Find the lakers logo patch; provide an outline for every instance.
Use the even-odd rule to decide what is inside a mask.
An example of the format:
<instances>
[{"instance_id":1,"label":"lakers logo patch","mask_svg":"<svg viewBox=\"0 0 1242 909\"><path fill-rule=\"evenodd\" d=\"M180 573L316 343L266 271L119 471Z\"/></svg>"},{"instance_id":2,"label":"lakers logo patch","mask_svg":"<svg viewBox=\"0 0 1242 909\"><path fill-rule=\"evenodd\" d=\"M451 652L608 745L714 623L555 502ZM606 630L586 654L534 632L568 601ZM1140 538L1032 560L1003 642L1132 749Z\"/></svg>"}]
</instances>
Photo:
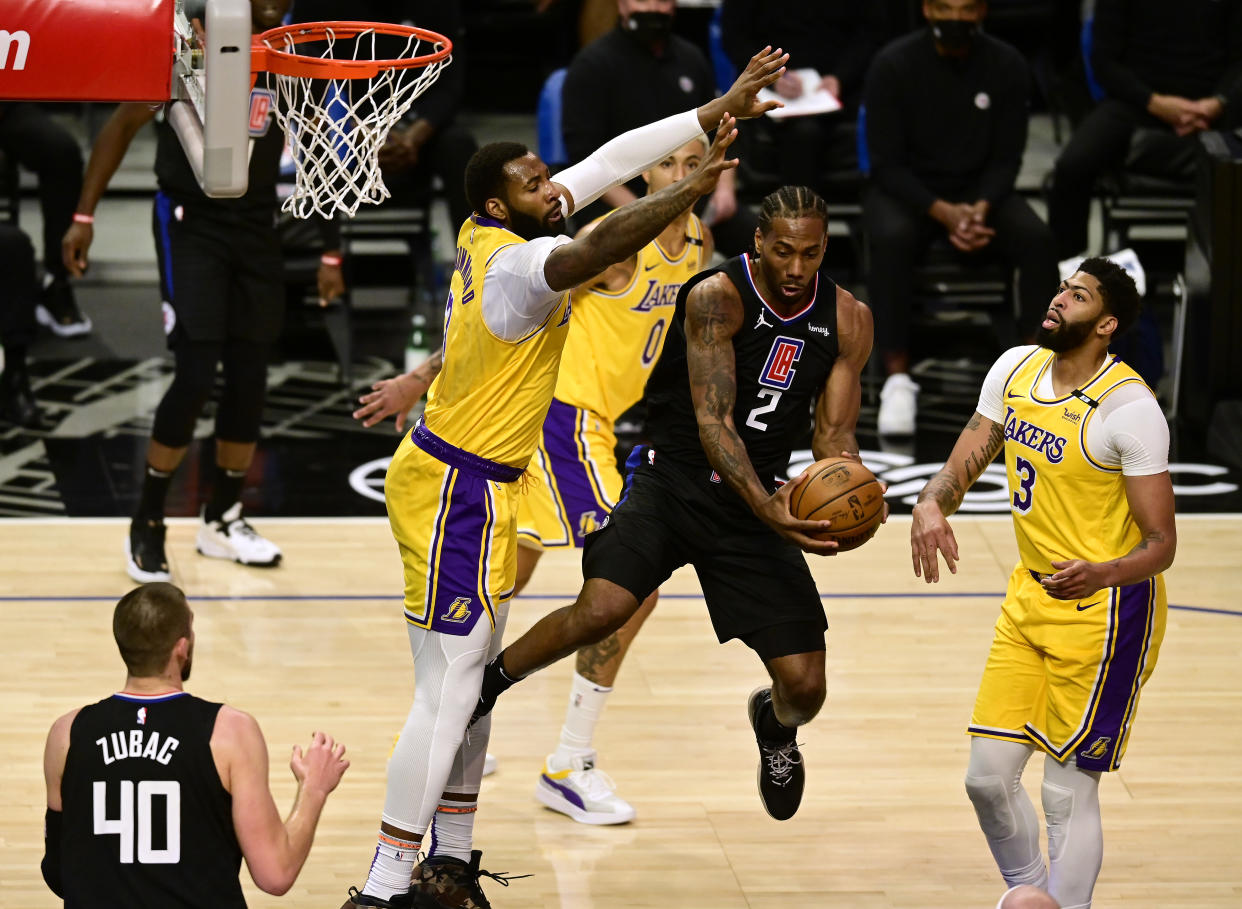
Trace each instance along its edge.
<instances>
[{"instance_id":1,"label":"lakers logo patch","mask_svg":"<svg viewBox=\"0 0 1242 909\"><path fill-rule=\"evenodd\" d=\"M472 602L471 598L465 597L459 597L454 600L440 617L441 621L456 623L464 623L469 619L472 613L470 607Z\"/></svg>"},{"instance_id":2,"label":"lakers logo patch","mask_svg":"<svg viewBox=\"0 0 1242 909\"><path fill-rule=\"evenodd\" d=\"M578 525L577 537L583 538L588 534L600 529L601 525L598 520L595 511L588 511L580 514Z\"/></svg>"},{"instance_id":3,"label":"lakers logo patch","mask_svg":"<svg viewBox=\"0 0 1242 909\"><path fill-rule=\"evenodd\" d=\"M1079 752L1080 756L1090 758L1099 759L1104 757L1107 753L1108 747L1112 740L1111 737L1102 736L1097 738L1086 748Z\"/></svg>"}]
</instances>

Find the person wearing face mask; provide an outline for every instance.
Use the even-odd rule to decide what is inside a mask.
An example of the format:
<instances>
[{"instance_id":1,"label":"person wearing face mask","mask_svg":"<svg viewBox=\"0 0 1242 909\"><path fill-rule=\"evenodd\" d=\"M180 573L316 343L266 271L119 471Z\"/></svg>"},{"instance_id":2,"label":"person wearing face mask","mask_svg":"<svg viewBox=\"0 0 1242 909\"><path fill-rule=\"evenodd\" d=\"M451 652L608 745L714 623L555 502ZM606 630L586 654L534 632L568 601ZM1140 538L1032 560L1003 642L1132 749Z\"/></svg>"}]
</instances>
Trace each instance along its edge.
<instances>
[{"instance_id":1,"label":"person wearing face mask","mask_svg":"<svg viewBox=\"0 0 1242 909\"><path fill-rule=\"evenodd\" d=\"M966 264L983 250L991 250L1018 271L1019 325L1033 325L1046 288L1057 280L1055 245L1051 231L1014 189L1027 137L1030 73L1019 51L984 32L981 27L988 6L980 0L924 0L927 27L892 41L878 53L867 75L863 96L871 176L864 198L864 227L870 262L868 284L886 379L882 392L877 426L881 436L911 435L915 428L918 387L909 375L910 300L915 267L934 238L944 236Z\"/></svg>"},{"instance_id":2,"label":"person wearing face mask","mask_svg":"<svg viewBox=\"0 0 1242 909\"><path fill-rule=\"evenodd\" d=\"M698 47L673 32L675 0L617 0L619 18L616 27L580 50L570 64L563 88L563 135L571 164L581 161L600 145L620 134L655 120L710 101L715 95L715 81L710 63ZM748 249L757 221L755 214L737 203L734 172L726 172L700 214L712 230L719 250L728 256ZM578 213L582 224L644 195L645 187L638 177L607 192L596 205Z\"/></svg>"}]
</instances>

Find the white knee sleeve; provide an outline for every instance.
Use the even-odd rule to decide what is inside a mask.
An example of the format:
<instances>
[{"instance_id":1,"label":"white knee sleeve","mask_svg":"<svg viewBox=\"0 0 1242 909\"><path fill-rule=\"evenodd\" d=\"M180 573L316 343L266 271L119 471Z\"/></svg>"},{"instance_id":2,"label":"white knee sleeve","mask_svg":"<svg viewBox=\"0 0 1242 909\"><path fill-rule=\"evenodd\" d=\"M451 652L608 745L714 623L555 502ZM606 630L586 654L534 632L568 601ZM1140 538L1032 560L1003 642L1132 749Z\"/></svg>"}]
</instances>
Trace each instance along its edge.
<instances>
[{"instance_id":1,"label":"white knee sleeve","mask_svg":"<svg viewBox=\"0 0 1242 909\"><path fill-rule=\"evenodd\" d=\"M489 621L479 620L468 636L448 635L408 626L415 667L415 699L389 762L383 820L415 835L426 832L456 762L460 764L463 775L467 768L456 759L478 697L484 666L494 637ZM477 736L481 741L478 763L481 777L482 752L486 747L486 733Z\"/></svg>"},{"instance_id":2,"label":"white knee sleeve","mask_svg":"<svg viewBox=\"0 0 1242 909\"><path fill-rule=\"evenodd\" d=\"M1049 841L1050 875L1049 890L1065 909L1088 909L1091 903L1093 888L1102 864L1102 832L1098 794L1099 773L1079 770L1073 760L1061 764L1050 756L1046 760L1041 794Z\"/></svg>"},{"instance_id":3,"label":"white knee sleeve","mask_svg":"<svg viewBox=\"0 0 1242 909\"><path fill-rule=\"evenodd\" d=\"M972 739L970 761L965 781L967 793L975 809L980 825L1003 877L1008 885L1029 884L1044 887L1047 875L1039 844L1038 821L1032 804L1021 784L1021 774L1034 748L1020 744L976 737Z\"/></svg>"}]
</instances>

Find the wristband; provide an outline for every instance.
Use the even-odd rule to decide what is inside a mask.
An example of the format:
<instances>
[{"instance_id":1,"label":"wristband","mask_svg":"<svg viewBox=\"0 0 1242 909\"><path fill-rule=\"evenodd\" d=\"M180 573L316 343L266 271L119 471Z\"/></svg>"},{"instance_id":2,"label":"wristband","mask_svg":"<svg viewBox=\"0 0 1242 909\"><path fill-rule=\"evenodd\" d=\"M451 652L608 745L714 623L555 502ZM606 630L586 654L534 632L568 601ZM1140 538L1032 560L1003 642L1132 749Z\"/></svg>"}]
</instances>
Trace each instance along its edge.
<instances>
[{"instance_id":1,"label":"wristband","mask_svg":"<svg viewBox=\"0 0 1242 909\"><path fill-rule=\"evenodd\" d=\"M93 215L79 212L75 212L72 217L73 222L84 224L93 224L95 219Z\"/></svg>"},{"instance_id":2,"label":"wristband","mask_svg":"<svg viewBox=\"0 0 1242 909\"><path fill-rule=\"evenodd\" d=\"M322 264L333 267L340 267L343 261L342 257L340 255L328 254L326 253L321 256L320 260Z\"/></svg>"}]
</instances>

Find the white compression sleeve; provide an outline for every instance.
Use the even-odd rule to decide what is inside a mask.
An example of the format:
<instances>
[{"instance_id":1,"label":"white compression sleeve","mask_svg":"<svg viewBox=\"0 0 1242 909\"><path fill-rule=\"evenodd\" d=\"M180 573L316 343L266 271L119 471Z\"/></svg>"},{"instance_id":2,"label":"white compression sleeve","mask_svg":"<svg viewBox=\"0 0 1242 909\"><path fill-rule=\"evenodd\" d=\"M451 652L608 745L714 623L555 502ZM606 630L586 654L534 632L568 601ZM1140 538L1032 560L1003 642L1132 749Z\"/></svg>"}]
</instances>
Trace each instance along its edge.
<instances>
[{"instance_id":1,"label":"white compression sleeve","mask_svg":"<svg viewBox=\"0 0 1242 909\"><path fill-rule=\"evenodd\" d=\"M553 181L564 187L572 197L575 210L580 210L614 186L630 180L703 132L699 124L697 109L671 116L624 133L607 142L584 160L556 174ZM562 206L568 217L567 203L563 201Z\"/></svg>"},{"instance_id":2,"label":"white compression sleeve","mask_svg":"<svg viewBox=\"0 0 1242 909\"><path fill-rule=\"evenodd\" d=\"M1047 882L1047 873L1039 843L1039 824L1034 808L1021 783L1022 771L1035 748L1020 743L972 737L969 764L965 780L967 792L974 807L982 830L1003 878L1008 885L1031 884L1042 888Z\"/></svg>"},{"instance_id":3,"label":"white compression sleeve","mask_svg":"<svg viewBox=\"0 0 1242 909\"><path fill-rule=\"evenodd\" d=\"M1045 761L1042 798L1048 833L1050 868L1049 891L1065 909L1090 909L1093 889L1102 865L1103 841L1098 788L1099 772L1080 770L1072 759L1061 764L1049 755Z\"/></svg>"}]
</instances>

